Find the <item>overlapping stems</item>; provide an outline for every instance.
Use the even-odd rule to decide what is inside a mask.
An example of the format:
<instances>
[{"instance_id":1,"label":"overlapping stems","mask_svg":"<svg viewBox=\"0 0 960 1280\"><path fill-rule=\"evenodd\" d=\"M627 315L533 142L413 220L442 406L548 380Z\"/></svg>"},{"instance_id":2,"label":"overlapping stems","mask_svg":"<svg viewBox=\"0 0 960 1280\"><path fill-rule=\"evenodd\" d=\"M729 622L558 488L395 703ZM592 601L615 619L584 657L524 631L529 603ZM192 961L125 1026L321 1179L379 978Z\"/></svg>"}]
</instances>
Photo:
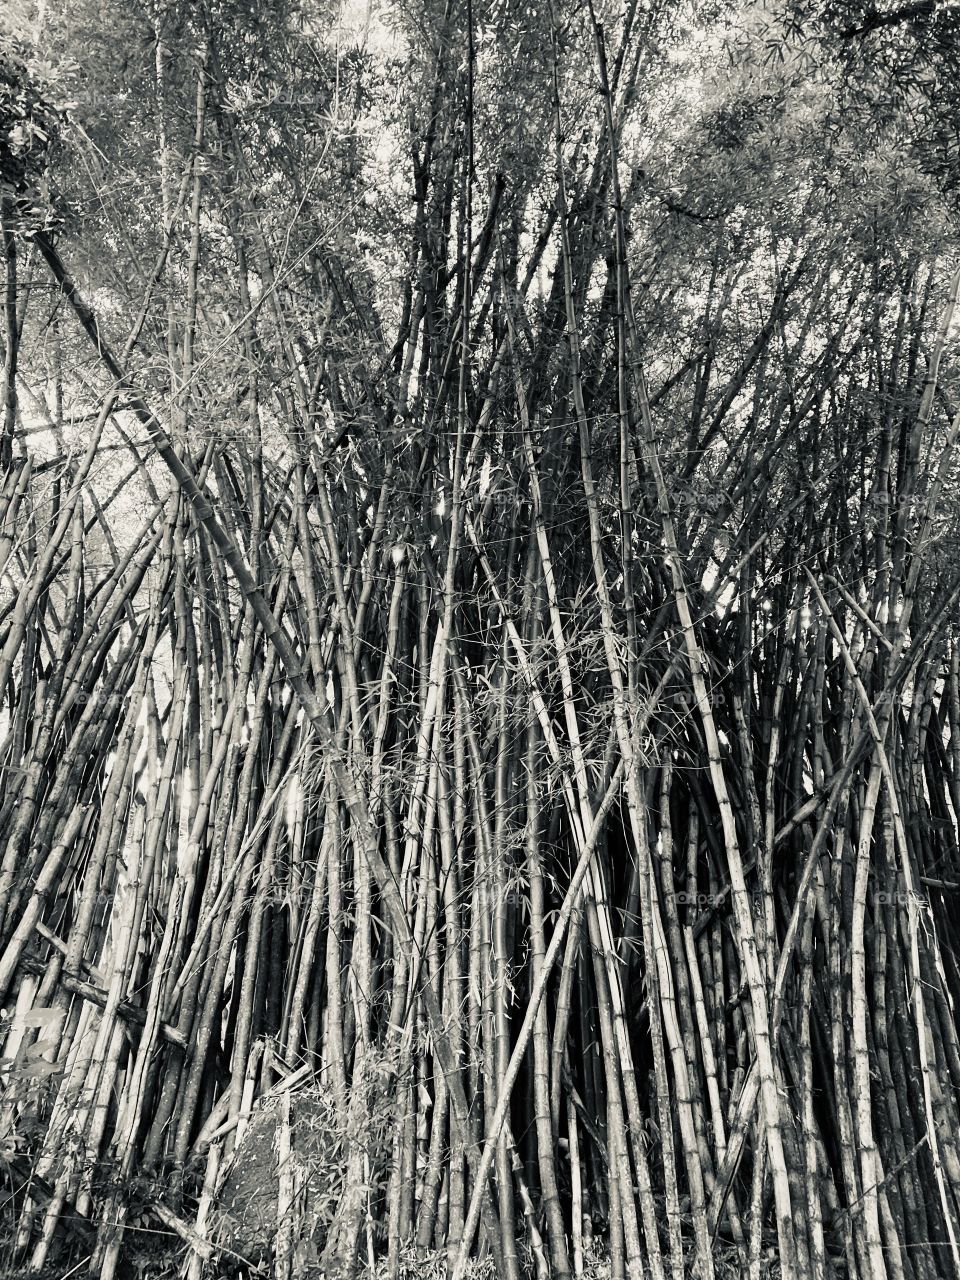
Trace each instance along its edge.
<instances>
[{"instance_id":1,"label":"overlapping stems","mask_svg":"<svg viewBox=\"0 0 960 1280\"><path fill-rule=\"evenodd\" d=\"M621 182L620 142L638 93L639 41L629 19L608 73L604 28L595 21L595 154L575 169L567 139L563 47L555 42L549 173L484 177L472 148L472 92L444 98L451 71L440 42L428 136L415 140L415 186L397 330L388 336L367 271L319 238L294 249L255 196L254 163L223 105L215 41L199 60L194 145L183 176L164 175L167 236L127 341L116 346L69 272L70 238L20 248L7 280L52 279L73 311L58 320L67 351L95 345L98 409L83 452L68 452L70 367L60 364L56 403L31 390L63 452L56 469L15 432L2 495L4 714L0 965L11 1250L36 1269L73 1240L111 1278L145 1219L183 1237L196 1276L215 1246L216 1197L261 1100L280 1094L274 1269L296 1274L307 1149L297 1110L311 1090L335 1102L337 1201L313 1236L328 1275L438 1249L459 1277L474 1253L492 1253L500 1275L583 1275L595 1233L618 1276L713 1276L727 1260L758 1277L772 1250L786 1276L936 1277L959 1273L957 887L960 883L960 675L951 318L957 290L941 263L913 262L883 281L815 244L816 219L745 265L713 243L709 289L689 294L676 340L659 330L671 286L640 285L630 237L651 233L637 186ZM167 327L168 396L139 365L144 320L159 306ZM246 380L231 417L213 391L213 365L230 347ZM135 450L132 470L111 483L101 449L117 440ZM17 369L31 384L30 297ZM217 162L249 177L225 198ZM470 34L447 7L450 42Z\"/></svg>"}]
</instances>

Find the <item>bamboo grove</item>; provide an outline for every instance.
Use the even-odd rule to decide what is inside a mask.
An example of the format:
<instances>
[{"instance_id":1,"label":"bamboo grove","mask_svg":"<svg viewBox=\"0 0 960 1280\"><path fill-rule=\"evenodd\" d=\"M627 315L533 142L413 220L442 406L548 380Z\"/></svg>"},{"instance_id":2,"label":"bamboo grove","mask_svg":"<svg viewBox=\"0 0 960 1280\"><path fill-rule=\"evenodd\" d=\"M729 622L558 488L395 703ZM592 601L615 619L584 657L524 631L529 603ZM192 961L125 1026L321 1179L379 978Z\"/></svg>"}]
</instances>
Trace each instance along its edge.
<instances>
[{"instance_id":1,"label":"bamboo grove","mask_svg":"<svg viewBox=\"0 0 960 1280\"><path fill-rule=\"evenodd\" d=\"M940 157L951 132L924 70L949 81L949 32L934 10L800 23L795 10L496 3L396 8L381 52L364 54L312 5L30 5L2 67L5 281L0 590L0 1114L3 1262L15 1274L140 1276L149 1247L187 1276L473 1275L930 1280L960 1275L960 609L956 190ZM905 90L881 58L910 45L917 82ZM25 69L72 40L84 76L61 64Z\"/></svg>"}]
</instances>

